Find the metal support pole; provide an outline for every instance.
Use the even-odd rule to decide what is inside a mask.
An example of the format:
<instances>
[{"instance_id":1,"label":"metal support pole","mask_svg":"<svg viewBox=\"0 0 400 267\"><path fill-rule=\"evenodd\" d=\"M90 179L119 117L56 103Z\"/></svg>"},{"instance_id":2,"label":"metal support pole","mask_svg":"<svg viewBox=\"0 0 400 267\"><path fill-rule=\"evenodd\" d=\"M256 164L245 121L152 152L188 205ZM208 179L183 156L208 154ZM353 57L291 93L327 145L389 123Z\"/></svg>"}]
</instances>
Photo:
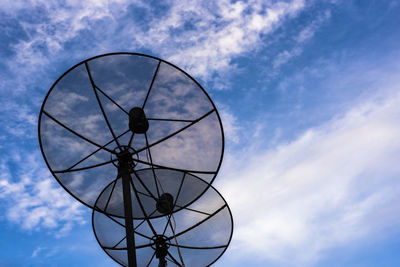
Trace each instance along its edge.
<instances>
[{"instance_id":1,"label":"metal support pole","mask_svg":"<svg viewBox=\"0 0 400 267\"><path fill-rule=\"evenodd\" d=\"M161 257L160 259L159 257L159 265L157 266L162 267L166 267L167 265L167 263L165 257Z\"/></svg>"},{"instance_id":2,"label":"metal support pole","mask_svg":"<svg viewBox=\"0 0 400 267\"><path fill-rule=\"evenodd\" d=\"M129 164L121 160L119 161L120 165L118 170L122 178L123 196L125 217L126 239L127 246L128 262L128 267L137 267L135 245L134 230L132 211L132 205L131 196L130 183L131 177L129 171Z\"/></svg>"},{"instance_id":3,"label":"metal support pole","mask_svg":"<svg viewBox=\"0 0 400 267\"><path fill-rule=\"evenodd\" d=\"M165 258L168 253L168 246L166 243L167 240L165 236L161 235L157 235L155 239L155 254L159 261L158 267L166 267L167 263Z\"/></svg>"}]
</instances>

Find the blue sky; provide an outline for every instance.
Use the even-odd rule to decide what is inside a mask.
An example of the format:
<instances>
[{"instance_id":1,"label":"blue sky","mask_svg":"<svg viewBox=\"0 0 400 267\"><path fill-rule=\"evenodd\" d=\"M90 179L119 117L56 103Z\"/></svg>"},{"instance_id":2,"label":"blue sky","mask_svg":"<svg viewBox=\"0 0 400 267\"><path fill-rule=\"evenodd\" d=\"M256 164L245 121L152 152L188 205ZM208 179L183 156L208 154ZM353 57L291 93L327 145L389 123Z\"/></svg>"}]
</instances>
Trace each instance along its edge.
<instances>
[{"instance_id":1,"label":"blue sky","mask_svg":"<svg viewBox=\"0 0 400 267\"><path fill-rule=\"evenodd\" d=\"M226 139L226 147L222 167L214 184L231 206L235 222L234 236L230 246L215 266L354 266L400 266L400 188L398 159L400 155L400 48L400 1L287 0L275 1L234 1L222 0L211 4L206 1L142 1L138 0L74 1L5 0L0 7L0 87L0 152L0 266L117 266L97 244L91 228L91 211L76 201L61 188L49 172L40 152L37 135L37 123L41 104L52 83L71 66L85 59L102 53L125 51L144 53L165 59L184 69L200 82L213 99L222 117Z\"/></svg>"}]
</instances>

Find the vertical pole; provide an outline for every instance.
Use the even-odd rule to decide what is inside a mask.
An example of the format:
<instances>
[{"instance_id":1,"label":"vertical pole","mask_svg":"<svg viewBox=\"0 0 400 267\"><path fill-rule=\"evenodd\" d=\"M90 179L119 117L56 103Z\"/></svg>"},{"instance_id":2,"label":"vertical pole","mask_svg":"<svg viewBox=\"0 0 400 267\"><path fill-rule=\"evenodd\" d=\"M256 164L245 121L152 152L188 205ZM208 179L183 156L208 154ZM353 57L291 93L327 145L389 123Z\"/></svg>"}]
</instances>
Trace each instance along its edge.
<instances>
[{"instance_id":1,"label":"vertical pole","mask_svg":"<svg viewBox=\"0 0 400 267\"><path fill-rule=\"evenodd\" d=\"M131 196L130 183L131 177L129 171L129 167L127 163L120 160L119 172L122 178L123 195L124 207L125 220L126 236L127 249L128 259L128 267L137 267L136 258L135 244L134 233L134 229L132 211L132 205Z\"/></svg>"},{"instance_id":2,"label":"vertical pole","mask_svg":"<svg viewBox=\"0 0 400 267\"><path fill-rule=\"evenodd\" d=\"M165 257L160 257L159 260L159 265L157 266L162 267L166 267L166 262Z\"/></svg>"}]
</instances>

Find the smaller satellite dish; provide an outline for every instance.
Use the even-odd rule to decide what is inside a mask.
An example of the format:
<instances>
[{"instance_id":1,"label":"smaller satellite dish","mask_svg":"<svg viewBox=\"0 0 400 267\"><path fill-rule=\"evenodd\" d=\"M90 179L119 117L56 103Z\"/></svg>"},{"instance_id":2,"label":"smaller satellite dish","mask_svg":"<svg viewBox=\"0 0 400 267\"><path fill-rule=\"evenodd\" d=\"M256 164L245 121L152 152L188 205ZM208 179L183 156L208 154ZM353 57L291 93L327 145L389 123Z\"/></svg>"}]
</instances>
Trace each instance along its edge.
<instances>
[{"instance_id":1,"label":"smaller satellite dish","mask_svg":"<svg viewBox=\"0 0 400 267\"><path fill-rule=\"evenodd\" d=\"M183 208L177 207L181 197L179 193L175 195L165 195L164 203L155 203L151 198L139 197L139 207L134 207L134 211L139 208L144 214L145 219L133 220L134 230L135 250L137 262L137 266L182 266L208 266L214 263L225 251L231 241L233 230L233 221L231 212L226 202L212 185L199 199L188 206ZM109 198L110 187L116 187L120 179L115 179L101 194L96 202L92 217L92 224L96 238L101 247L110 257L123 266L128 266L128 254L126 236L125 219L102 212L105 208L104 204ZM142 188L134 188L130 191L143 196L148 194ZM123 212L123 207L116 208L124 203L118 199L112 207ZM151 204L153 209L152 213L147 214L145 207ZM206 182L198 178L188 178L208 186ZM151 219L152 214L158 213L160 216ZM179 172L180 176L185 177L185 173ZM177 173L169 170L161 170L166 172ZM173 203L171 208L171 196Z\"/></svg>"}]
</instances>

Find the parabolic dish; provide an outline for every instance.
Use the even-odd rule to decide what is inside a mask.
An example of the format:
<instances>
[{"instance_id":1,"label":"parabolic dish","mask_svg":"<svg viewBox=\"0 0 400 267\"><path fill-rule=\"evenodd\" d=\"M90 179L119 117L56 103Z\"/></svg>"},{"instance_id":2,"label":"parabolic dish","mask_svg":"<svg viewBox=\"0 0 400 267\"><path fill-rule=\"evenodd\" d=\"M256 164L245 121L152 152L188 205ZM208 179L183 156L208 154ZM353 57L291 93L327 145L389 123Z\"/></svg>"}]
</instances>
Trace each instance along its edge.
<instances>
[{"instance_id":1,"label":"parabolic dish","mask_svg":"<svg viewBox=\"0 0 400 267\"><path fill-rule=\"evenodd\" d=\"M197 194L187 203L180 203L184 207L205 192L216 176L221 164L224 147L224 139L221 121L215 106L200 84L181 69L161 59L136 53L113 53L90 58L76 65L63 74L52 86L43 103L39 118L39 141L44 158L52 174L69 193L86 205L92 208L100 193L111 182L117 178L118 172L117 154L123 150L129 150L135 164L134 170L154 168L179 171L191 175L199 176L206 181L207 186L203 186L201 190L194 190ZM148 130L143 133L134 132L130 127L130 113L135 107L143 111L148 122ZM178 188L181 181L181 176L175 180L174 188ZM154 173L151 179L157 185ZM160 198L160 187L156 197Z\"/></svg>"},{"instance_id":2,"label":"parabolic dish","mask_svg":"<svg viewBox=\"0 0 400 267\"><path fill-rule=\"evenodd\" d=\"M215 262L225 251L231 241L233 230L233 221L231 211L222 196L211 186L197 201L186 207L166 216L151 219L133 220L134 229L136 257L138 266L158 266L159 260L156 255L157 246L166 249L165 258L169 266L183 266L182 260L186 266L208 266ZM127 246L126 241L125 220L120 218L101 212L108 197L106 188L99 197L95 205L92 218L93 229L97 240L105 252L118 263L124 266L128 266ZM146 195L140 189L136 189L136 193ZM199 179L200 183L209 184ZM121 201L118 205L124 205ZM150 172L149 169L143 172Z\"/></svg>"}]
</instances>

